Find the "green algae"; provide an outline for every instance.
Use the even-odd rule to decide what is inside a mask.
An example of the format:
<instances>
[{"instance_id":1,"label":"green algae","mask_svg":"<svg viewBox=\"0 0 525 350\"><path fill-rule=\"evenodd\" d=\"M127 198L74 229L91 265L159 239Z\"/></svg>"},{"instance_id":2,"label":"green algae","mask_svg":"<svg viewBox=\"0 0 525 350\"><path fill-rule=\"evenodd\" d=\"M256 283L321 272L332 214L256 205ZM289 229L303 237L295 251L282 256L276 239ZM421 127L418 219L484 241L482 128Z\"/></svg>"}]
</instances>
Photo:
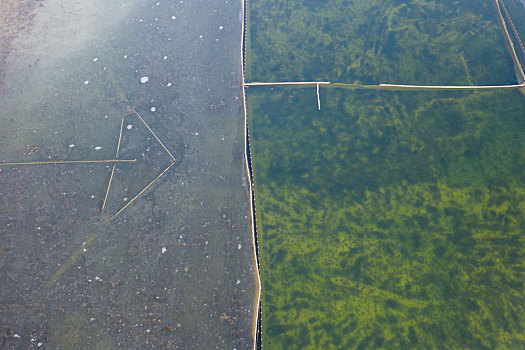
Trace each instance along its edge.
<instances>
[{"instance_id":1,"label":"green algae","mask_svg":"<svg viewBox=\"0 0 525 350\"><path fill-rule=\"evenodd\" d=\"M521 177L525 165L523 135L525 100L516 92L494 93L427 93L357 92L329 89L320 113L311 102L312 89L283 89L269 94L267 89L258 89L249 93L250 116L262 274L263 302L263 347L271 349L428 348L511 348L524 345L524 319L525 243L522 233L525 210L525 185Z\"/></svg>"},{"instance_id":2,"label":"green algae","mask_svg":"<svg viewBox=\"0 0 525 350\"><path fill-rule=\"evenodd\" d=\"M496 84L514 81L511 61L504 43L493 2L484 0L461 2L448 0L439 2L422 0L401 1L357 0L287 0L278 2L273 0L249 0L249 25L247 81L324 81L372 84L383 83L440 84Z\"/></svg>"},{"instance_id":3,"label":"green algae","mask_svg":"<svg viewBox=\"0 0 525 350\"><path fill-rule=\"evenodd\" d=\"M321 88L321 111L317 111L314 88L249 87L247 97L257 210L262 288L262 345L268 349L464 348L481 349L525 347L525 265L525 239L523 235L525 207L525 184L522 177L525 169L524 119L525 101L518 92L408 92L349 90L332 87ZM289 0L283 1L249 0L250 31L247 40L247 81L324 81L371 84L389 83L477 85L515 83L513 67L492 1L431 1ZM505 1L519 32L524 28L524 9L518 0Z\"/></svg>"}]
</instances>

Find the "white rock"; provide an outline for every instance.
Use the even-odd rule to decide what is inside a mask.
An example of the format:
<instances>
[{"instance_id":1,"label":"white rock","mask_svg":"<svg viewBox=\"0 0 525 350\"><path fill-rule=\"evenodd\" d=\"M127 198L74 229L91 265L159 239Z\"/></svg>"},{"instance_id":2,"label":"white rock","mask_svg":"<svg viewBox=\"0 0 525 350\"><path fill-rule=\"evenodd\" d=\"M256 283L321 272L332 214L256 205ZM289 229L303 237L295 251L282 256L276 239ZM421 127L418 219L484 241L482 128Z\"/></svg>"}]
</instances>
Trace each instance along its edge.
<instances>
[{"instance_id":1,"label":"white rock","mask_svg":"<svg viewBox=\"0 0 525 350\"><path fill-rule=\"evenodd\" d=\"M128 124L126 128L129 130L131 130L133 126L130 124Z\"/></svg>"},{"instance_id":2,"label":"white rock","mask_svg":"<svg viewBox=\"0 0 525 350\"><path fill-rule=\"evenodd\" d=\"M142 76L140 80L142 84L143 82L143 84L148 82L149 80L150 79L146 76L143 77Z\"/></svg>"}]
</instances>

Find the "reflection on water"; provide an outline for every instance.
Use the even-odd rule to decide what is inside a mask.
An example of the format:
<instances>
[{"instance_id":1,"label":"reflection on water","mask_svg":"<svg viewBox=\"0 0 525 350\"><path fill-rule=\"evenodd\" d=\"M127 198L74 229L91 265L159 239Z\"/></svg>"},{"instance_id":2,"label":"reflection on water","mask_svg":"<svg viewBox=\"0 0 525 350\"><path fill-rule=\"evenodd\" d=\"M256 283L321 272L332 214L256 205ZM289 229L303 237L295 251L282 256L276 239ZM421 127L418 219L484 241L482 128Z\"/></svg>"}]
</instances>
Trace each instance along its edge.
<instances>
[{"instance_id":1,"label":"reflection on water","mask_svg":"<svg viewBox=\"0 0 525 350\"><path fill-rule=\"evenodd\" d=\"M119 163L115 168L104 211L112 216L171 164L171 158L145 125L148 125L177 160L174 165L121 214L107 223L101 210L112 171L113 163L38 165L0 167L0 242L1 344L7 348L45 347L50 348L248 348L252 345L253 307L255 293L249 207L243 159L243 137L240 80L240 4L226 1L191 2L135 1L65 2L49 0L35 14L32 30L19 35L8 58L0 96L0 161L9 162L115 159L122 117L134 109L143 117L145 124L132 114L125 117L118 159L137 159L136 163Z\"/></svg>"}]
</instances>

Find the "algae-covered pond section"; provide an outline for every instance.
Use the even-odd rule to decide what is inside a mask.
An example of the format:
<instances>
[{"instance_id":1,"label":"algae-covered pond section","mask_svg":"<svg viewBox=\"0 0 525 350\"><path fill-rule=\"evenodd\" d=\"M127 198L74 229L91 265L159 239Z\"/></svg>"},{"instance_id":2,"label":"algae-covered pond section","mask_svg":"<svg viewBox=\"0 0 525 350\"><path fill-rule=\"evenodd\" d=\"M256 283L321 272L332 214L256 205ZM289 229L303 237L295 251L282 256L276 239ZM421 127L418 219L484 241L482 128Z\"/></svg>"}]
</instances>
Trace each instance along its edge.
<instances>
[{"instance_id":1,"label":"algae-covered pond section","mask_svg":"<svg viewBox=\"0 0 525 350\"><path fill-rule=\"evenodd\" d=\"M321 85L319 111L316 101L316 86L248 87L247 97L262 285L262 349L511 349L525 347L525 220L525 128L525 99L519 91L380 91ZM363 1L359 0L295 1L250 0L248 8L249 30L247 34L247 82L322 81L365 84L480 85L515 84L517 80L494 1ZM525 12L522 1L504 1L522 37Z\"/></svg>"},{"instance_id":2,"label":"algae-covered pond section","mask_svg":"<svg viewBox=\"0 0 525 350\"><path fill-rule=\"evenodd\" d=\"M248 183L244 157L244 123L241 82L241 2L224 0L194 1L63 1L53 0L17 2L2 0L3 17L3 39L0 90L0 349L252 349L257 285L253 252ZM105 161L100 163L41 164L55 161ZM38 162L29 164L7 165L7 163Z\"/></svg>"},{"instance_id":3,"label":"algae-covered pond section","mask_svg":"<svg viewBox=\"0 0 525 350\"><path fill-rule=\"evenodd\" d=\"M524 308L524 244L525 186L522 175L525 167L523 129L525 100L518 92L496 93L441 94L421 92L356 92L328 89L321 113L311 103L311 91L296 89L270 93L263 91L250 92L252 149L255 180L263 301L263 346L273 349L302 348L519 348L523 346Z\"/></svg>"}]
</instances>

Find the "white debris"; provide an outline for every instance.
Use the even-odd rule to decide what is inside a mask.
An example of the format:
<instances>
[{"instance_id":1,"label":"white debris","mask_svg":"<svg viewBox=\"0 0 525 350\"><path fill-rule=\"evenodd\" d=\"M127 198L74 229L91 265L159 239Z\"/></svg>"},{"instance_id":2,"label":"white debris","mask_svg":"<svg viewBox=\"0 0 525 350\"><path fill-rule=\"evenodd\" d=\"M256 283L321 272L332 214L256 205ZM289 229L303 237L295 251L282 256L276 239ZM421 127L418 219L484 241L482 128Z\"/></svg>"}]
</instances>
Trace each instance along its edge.
<instances>
[{"instance_id":1,"label":"white debris","mask_svg":"<svg viewBox=\"0 0 525 350\"><path fill-rule=\"evenodd\" d=\"M239 251L242 247L242 245L240 244L238 244L238 249Z\"/></svg>"},{"instance_id":2,"label":"white debris","mask_svg":"<svg viewBox=\"0 0 525 350\"><path fill-rule=\"evenodd\" d=\"M240 284L240 280L237 280L236 284L238 284L236 285Z\"/></svg>"},{"instance_id":3,"label":"white debris","mask_svg":"<svg viewBox=\"0 0 525 350\"><path fill-rule=\"evenodd\" d=\"M166 60L167 60L167 56L164 56L163 59Z\"/></svg>"},{"instance_id":4,"label":"white debris","mask_svg":"<svg viewBox=\"0 0 525 350\"><path fill-rule=\"evenodd\" d=\"M125 60L128 56L129 55L124 55L123 59L124 58Z\"/></svg>"},{"instance_id":5,"label":"white debris","mask_svg":"<svg viewBox=\"0 0 525 350\"><path fill-rule=\"evenodd\" d=\"M156 107L151 107L150 111L151 109L151 112L155 112L156 111Z\"/></svg>"},{"instance_id":6,"label":"white debris","mask_svg":"<svg viewBox=\"0 0 525 350\"><path fill-rule=\"evenodd\" d=\"M131 130L133 126L130 124L128 124L126 128L129 130Z\"/></svg>"},{"instance_id":7,"label":"white debris","mask_svg":"<svg viewBox=\"0 0 525 350\"><path fill-rule=\"evenodd\" d=\"M146 76L143 77L142 76L140 80L142 84L143 82L143 84L148 82L149 80L150 79Z\"/></svg>"},{"instance_id":8,"label":"white debris","mask_svg":"<svg viewBox=\"0 0 525 350\"><path fill-rule=\"evenodd\" d=\"M167 248L165 247L163 247L161 251L163 255L167 250Z\"/></svg>"},{"instance_id":9,"label":"white debris","mask_svg":"<svg viewBox=\"0 0 525 350\"><path fill-rule=\"evenodd\" d=\"M169 87L173 84L171 82L166 85L168 87Z\"/></svg>"},{"instance_id":10,"label":"white debris","mask_svg":"<svg viewBox=\"0 0 525 350\"><path fill-rule=\"evenodd\" d=\"M195 132L195 136L198 136L200 134L197 132Z\"/></svg>"},{"instance_id":11,"label":"white debris","mask_svg":"<svg viewBox=\"0 0 525 350\"><path fill-rule=\"evenodd\" d=\"M71 148L75 147L75 144L71 144L70 143L69 148Z\"/></svg>"},{"instance_id":12,"label":"white debris","mask_svg":"<svg viewBox=\"0 0 525 350\"><path fill-rule=\"evenodd\" d=\"M220 27L219 25L219 30L223 30L224 27L221 25Z\"/></svg>"},{"instance_id":13,"label":"white debris","mask_svg":"<svg viewBox=\"0 0 525 350\"><path fill-rule=\"evenodd\" d=\"M84 85L90 84L89 83L89 82L87 79L85 82L84 80Z\"/></svg>"},{"instance_id":14,"label":"white debris","mask_svg":"<svg viewBox=\"0 0 525 350\"><path fill-rule=\"evenodd\" d=\"M126 197L122 200L127 201L128 199L128 197Z\"/></svg>"},{"instance_id":15,"label":"white debris","mask_svg":"<svg viewBox=\"0 0 525 350\"><path fill-rule=\"evenodd\" d=\"M16 338L20 338L20 335L16 334L14 334L15 339Z\"/></svg>"},{"instance_id":16,"label":"white debris","mask_svg":"<svg viewBox=\"0 0 525 350\"><path fill-rule=\"evenodd\" d=\"M98 60L98 58L95 58L94 57L93 62L97 62Z\"/></svg>"},{"instance_id":17,"label":"white debris","mask_svg":"<svg viewBox=\"0 0 525 350\"><path fill-rule=\"evenodd\" d=\"M96 145L95 150L99 151L98 150L102 149L102 147L101 146L97 146Z\"/></svg>"},{"instance_id":18,"label":"white debris","mask_svg":"<svg viewBox=\"0 0 525 350\"><path fill-rule=\"evenodd\" d=\"M203 37L203 35L199 35L199 38L202 39Z\"/></svg>"},{"instance_id":19,"label":"white debris","mask_svg":"<svg viewBox=\"0 0 525 350\"><path fill-rule=\"evenodd\" d=\"M171 17L173 21L174 20L176 19L176 16L173 16Z\"/></svg>"}]
</instances>

